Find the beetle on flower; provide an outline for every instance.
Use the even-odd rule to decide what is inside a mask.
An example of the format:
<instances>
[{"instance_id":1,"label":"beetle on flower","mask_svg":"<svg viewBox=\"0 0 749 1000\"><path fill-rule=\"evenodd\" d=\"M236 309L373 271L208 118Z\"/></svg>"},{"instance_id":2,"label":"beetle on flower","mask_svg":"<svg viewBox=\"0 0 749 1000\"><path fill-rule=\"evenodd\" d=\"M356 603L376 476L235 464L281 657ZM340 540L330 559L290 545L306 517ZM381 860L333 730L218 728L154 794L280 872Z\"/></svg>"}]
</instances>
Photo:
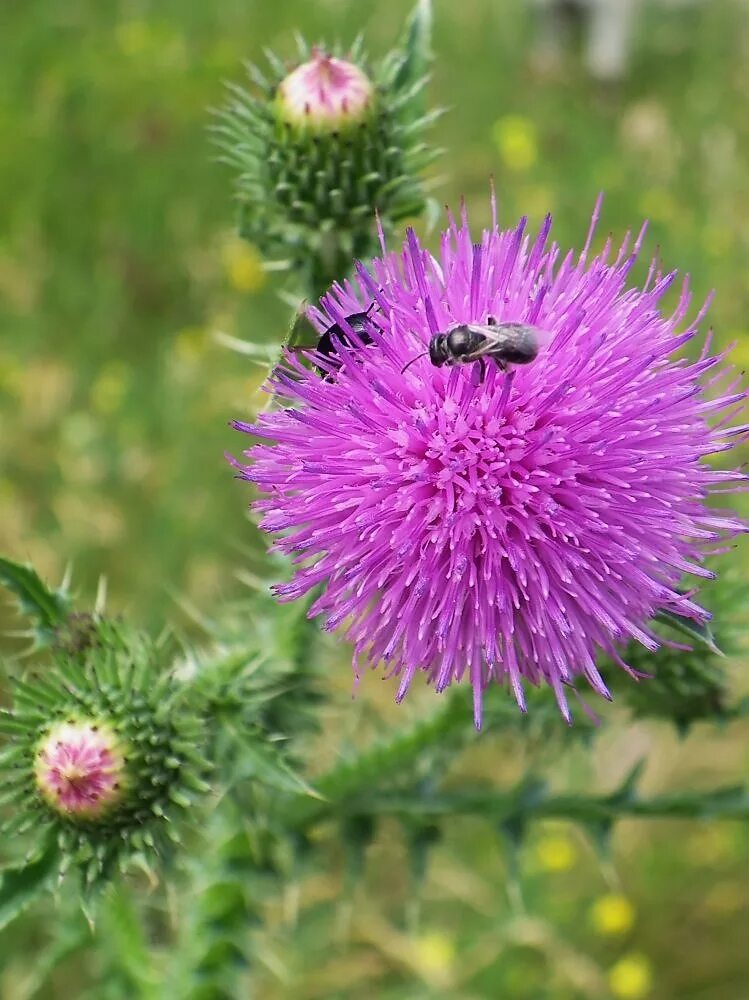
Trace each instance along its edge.
<instances>
[{"instance_id":1,"label":"beetle on flower","mask_svg":"<svg viewBox=\"0 0 749 1000\"><path fill-rule=\"evenodd\" d=\"M278 551L295 555L294 579L275 588L280 600L292 600L320 588L309 615L325 614L328 631L342 627L354 646L354 670L383 663L398 680L397 700L403 699L417 673L423 673L438 692L464 679L473 685L476 726L481 726L482 693L491 682L508 682L521 709L525 708L523 681L552 686L565 719L571 720L565 689L582 675L601 696L610 697L595 660L602 651L628 671L618 649L631 639L654 651L663 641L648 624L662 609L701 622L710 616L680 586L685 574L711 578L704 559L746 526L733 514L707 505L710 492L743 487L745 475L709 466L706 457L727 450L747 435L747 426L730 426L747 396L705 338L699 358L690 361L680 350L698 335L706 307L684 326L691 297L686 280L673 315L662 313L661 301L677 276L652 265L642 289L627 284L644 235L590 257L600 201L582 252L563 255L550 239L550 216L532 238L524 220L508 231L493 224L475 244L465 213L444 232L436 259L410 231L403 250L357 266L357 281L333 286L310 316L321 332L373 301L367 321L368 344L352 335L337 348L336 379L322 379L291 355L273 377L273 389L288 408L234 426L259 439L234 466L265 495L255 505ZM520 323L546 332L548 339L533 362L516 368L490 365L483 382L473 377L472 366L435 367L426 356L402 371L436 336L461 324L486 324L489 316L498 324Z\"/></svg>"}]
</instances>

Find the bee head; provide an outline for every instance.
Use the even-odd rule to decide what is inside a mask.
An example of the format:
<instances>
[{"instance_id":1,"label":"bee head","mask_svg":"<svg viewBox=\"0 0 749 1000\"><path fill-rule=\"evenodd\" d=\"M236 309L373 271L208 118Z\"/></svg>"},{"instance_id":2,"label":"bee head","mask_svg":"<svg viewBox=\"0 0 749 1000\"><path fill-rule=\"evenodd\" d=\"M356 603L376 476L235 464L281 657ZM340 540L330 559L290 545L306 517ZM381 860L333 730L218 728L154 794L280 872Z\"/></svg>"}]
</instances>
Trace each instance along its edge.
<instances>
[{"instance_id":1,"label":"bee head","mask_svg":"<svg viewBox=\"0 0 749 1000\"><path fill-rule=\"evenodd\" d=\"M443 365L449 360L450 352L447 343L447 336L444 334L437 334L429 341L429 354L432 365L439 367Z\"/></svg>"}]
</instances>

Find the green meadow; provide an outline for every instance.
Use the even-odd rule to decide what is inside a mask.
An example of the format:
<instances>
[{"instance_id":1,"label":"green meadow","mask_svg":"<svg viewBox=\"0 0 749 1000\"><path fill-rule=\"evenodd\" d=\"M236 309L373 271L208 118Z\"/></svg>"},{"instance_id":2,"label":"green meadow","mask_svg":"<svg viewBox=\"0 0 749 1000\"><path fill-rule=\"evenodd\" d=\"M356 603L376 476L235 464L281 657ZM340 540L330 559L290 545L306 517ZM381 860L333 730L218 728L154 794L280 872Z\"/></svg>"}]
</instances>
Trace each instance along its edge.
<instances>
[{"instance_id":1,"label":"green meadow","mask_svg":"<svg viewBox=\"0 0 749 1000\"><path fill-rule=\"evenodd\" d=\"M282 275L264 270L258 251L237 238L233 178L210 137L211 110L225 101L225 82L243 80L245 59L262 63L265 46L292 60L296 29L308 39L350 40L364 30L368 52L379 56L393 44L409 5L393 0L287 0L33 1L5 0L0 37L0 552L33 564L54 583L71 567L76 590L90 602L104 577L108 607L157 632L167 620L198 642L201 619L243 595L247 573L262 564L265 542L247 516L249 493L223 457L246 446L228 421L247 418L263 405L262 370L218 343L217 332L269 345L280 341L289 318ZM494 1000L745 1000L749 995L749 830L745 823L624 820L604 854L578 829L554 822L535 826L516 858L496 830L458 819L434 850L421 886L412 884L399 830L381 830L352 888L340 856L296 887L268 915L253 996L279 1000ZM738 369L749 365L749 13L741 0L667 6L643 3L628 74L618 83L596 83L586 72L576 40L553 66L538 57L533 6L516 0L436 0L431 104L446 107L430 138L445 151L427 177L431 197L456 208L464 196L477 229L488 222L490 177L494 178L503 223L554 213L554 237L565 247L582 245L596 196L606 193L596 246L650 220L638 278L652 257L691 276L695 310L714 288L709 318L718 344L733 348ZM749 771L749 725L698 726L682 739L666 723L634 723L616 707L605 706L594 754L579 742L561 764L548 756L546 776L582 788L611 788L639 758L648 758L644 787L650 791L741 782ZM34 957L55 931L52 907L0 931L0 999L141 997L125 973L107 978L94 948L83 944L41 976ZM344 643L327 644L336 707L319 748L320 766L363 734L396 729L431 708L431 690L396 707L391 684L369 676L352 702L350 658ZM489 732L459 763L499 783L521 774L526 748ZM5 653L21 648L11 608L1 607ZM130 929L125 915L102 933L125 952ZM748 691L746 659L729 663L737 698ZM725 560L749 566L746 544Z\"/></svg>"}]
</instances>

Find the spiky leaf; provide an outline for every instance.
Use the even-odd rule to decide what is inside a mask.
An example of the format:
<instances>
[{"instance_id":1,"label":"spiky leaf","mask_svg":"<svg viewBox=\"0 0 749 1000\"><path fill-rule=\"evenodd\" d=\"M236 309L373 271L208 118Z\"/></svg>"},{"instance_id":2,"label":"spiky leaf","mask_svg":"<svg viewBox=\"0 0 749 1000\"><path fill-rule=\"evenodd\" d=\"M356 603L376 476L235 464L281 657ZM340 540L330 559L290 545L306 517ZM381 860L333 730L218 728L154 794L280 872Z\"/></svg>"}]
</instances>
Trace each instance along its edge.
<instances>
[{"instance_id":1,"label":"spiky leaf","mask_svg":"<svg viewBox=\"0 0 749 1000\"><path fill-rule=\"evenodd\" d=\"M65 620L70 610L71 603L68 594L63 590L53 590L46 585L32 566L18 563L4 557L0 557L0 582L16 597L21 614L30 619L35 625L35 636L39 645L48 645L54 637L55 631Z\"/></svg>"},{"instance_id":2,"label":"spiky leaf","mask_svg":"<svg viewBox=\"0 0 749 1000\"><path fill-rule=\"evenodd\" d=\"M405 25L401 45L403 56L395 76L394 85L397 90L402 90L413 86L423 79L428 70L433 58L431 47L432 27L432 13L431 0L419 0ZM416 112L423 113L424 107L423 95L413 102L412 108Z\"/></svg>"},{"instance_id":3,"label":"spiky leaf","mask_svg":"<svg viewBox=\"0 0 749 1000\"><path fill-rule=\"evenodd\" d=\"M48 840L42 853L27 863L19 866L9 867L0 872L0 930L23 912L31 904L51 887L59 868L59 851L57 845Z\"/></svg>"},{"instance_id":4,"label":"spiky leaf","mask_svg":"<svg viewBox=\"0 0 749 1000\"><path fill-rule=\"evenodd\" d=\"M655 617L655 621L668 626L688 638L691 643L697 646L702 646L714 654L723 655L716 643L714 635L709 623L701 623L689 618L685 618L669 610L663 609Z\"/></svg>"}]
</instances>

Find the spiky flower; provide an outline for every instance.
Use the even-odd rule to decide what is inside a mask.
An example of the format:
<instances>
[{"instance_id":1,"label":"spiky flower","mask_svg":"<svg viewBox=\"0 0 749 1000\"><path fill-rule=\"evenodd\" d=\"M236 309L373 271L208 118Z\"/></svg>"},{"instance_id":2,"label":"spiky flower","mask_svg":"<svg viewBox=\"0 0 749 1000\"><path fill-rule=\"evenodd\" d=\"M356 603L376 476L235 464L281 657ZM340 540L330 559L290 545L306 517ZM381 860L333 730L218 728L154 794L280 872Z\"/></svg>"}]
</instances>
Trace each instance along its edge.
<instances>
[{"instance_id":1,"label":"spiky flower","mask_svg":"<svg viewBox=\"0 0 749 1000\"><path fill-rule=\"evenodd\" d=\"M333 279L348 273L352 258L375 252L374 215L377 210L385 227L408 215L420 213L425 203L419 174L436 153L423 145L424 130L436 115L424 115L421 105L430 17L428 0L421 0L408 25L407 42L376 65L369 63L357 42L347 53L299 44L299 65L287 66L270 53L269 77L250 65L251 91L232 86L230 103L221 113L217 132L226 160L238 171L237 186L241 213L240 232L268 257L289 261L297 269L302 286L321 294Z\"/></svg>"},{"instance_id":2,"label":"spiky flower","mask_svg":"<svg viewBox=\"0 0 749 1000\"><path fill-rule=\"evenodd\" d=\"M205 736L202 722L184 695L184 688L162 667L159 649L139 634L130 633L122 624L90 615L74 615L59 626L59 642L53 646L54 666L27 680L12 681L13 707L0 715L0 732L8 738L0 755L0 767L4 772L4 801L12 806L2 827L5 833L30 831L42 838L55 831L60 845L60 871L78 865L87 885L109 876L116 866L124 868L133 854L152 852L163 857L173 842L179 842L179 814L190 808L196 793L207 790L203 777L206 767L201 751Z\"/></svg>"},{"instance_id":3,"label":"spiky flower","mask_svg":"<svg viewBox=\"0 0 749 1000\"><path fill-rule=\"evenodd\" d=\"M355 648L354 666L383 664L399 681L398 700L420 672L440 691L463 679L473 685L476 724L480 725L482 692L491 682L508 682L523 709L523 681L552 686L564 716L570 719L564 688L581 675L604 697L610 697L595 661L602 650L627 670L618 649L631 639L654 651L662 642L648 623L659 610L699 622L709 615L678 587L684 573L709 578L704 557L745 526L734 514L707 506L707 496L747 477L707 465L706 457L730 449L747 431L729 423L747 398L705 340L698 360L688 360L680 350L697 336L704 311L684 327L690 296L685 282L674 314L664 314L660 303L677 276L652 265L643 288L629 284L642 237L626 240L613 258L610 242L591 260L590 248L597 214L579 257L549 242L550 216L534 238L526 233L526 220L503 232L493 223L475 243L465 216L446 231L435 259L410 231L403 250L358 268L357 283L334 287L311 316L320 330L338 322L350 337L334 359L314 358L331 375L322 379L291 354L273 380L288 408L262 414L254 424L236 423L237 428L259 439L238 469L266 495L257 505L265 530L279 534L275 549L295 556L296 574L275 590L283 601L320 589L310 613L326 615L326 629L344 627ZM476 365L434 367L426 350L431 338L459 323L486 324L488 319L535 326L544 345L534 362L504 370L490 360L483 383ZM367 343L349 329L345 317L370 305Z\"/></svg>"}]
</instances>

